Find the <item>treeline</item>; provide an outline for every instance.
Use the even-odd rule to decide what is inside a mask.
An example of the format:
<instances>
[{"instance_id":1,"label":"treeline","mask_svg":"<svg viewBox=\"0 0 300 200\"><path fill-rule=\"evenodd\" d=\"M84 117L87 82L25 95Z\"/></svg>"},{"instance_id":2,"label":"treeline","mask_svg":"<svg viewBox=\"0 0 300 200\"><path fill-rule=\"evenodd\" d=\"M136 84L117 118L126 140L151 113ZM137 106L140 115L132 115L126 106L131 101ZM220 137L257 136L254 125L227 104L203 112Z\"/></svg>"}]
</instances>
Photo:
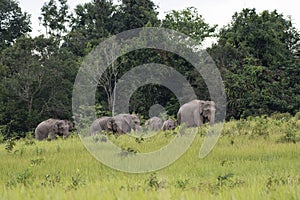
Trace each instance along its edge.
<instances>
[{"instance_id":1,"label":"treeline","mask_svg":"<svg viewBox=\"0 0 300 200\"><path fill-rule=\"evenodd\" d=\"M28 13L22 12L17 1L13 0L0 0L0 108L0 132L6 138L16 135L22 137L27 131L32 131L39 122L50 117L66 119L72 119L72 91L77 72L86 55L102 41L109 37L126 30L143 27L160 27L172 29L188 35L201 45L206 38L217 37L217 42L207 49L220 71L226 88L227 102L227 119L283 112L294 114L300 110L300 36L291 19L276 11L264 11L258 14L255 9L245 9L234 14L230 23L222 28L206 23L197 9L193 8L170 12L162 19L158 18L157 6L150 0L123 0L116 6L111 0L93 0L89 3L78 5L72 12L68 6L67 0L51 0L45 3L41 10L40 22L47 32L33 38L29 35L32 29ZM142 49L127 54L117 59L114 64L114 68L108 68L106 82L100 81L96 96L98 115L109 115L113 108L113 88L115 83L125 72L138 65L149 63L160 63L173 67L183 75L193 87L199 99L209 99L209 94L205 83L193 66L185 60L172 53L153 49ZM154 84L141 87L132 96L130 102L130 111L137 113L147 118L149 109L152 105L158 103L165 107L169 115L176 115L179 105L174 94L167 88ZM111 73L111 70L117 70L118 73Z\"/></svg>"}]
</instances>

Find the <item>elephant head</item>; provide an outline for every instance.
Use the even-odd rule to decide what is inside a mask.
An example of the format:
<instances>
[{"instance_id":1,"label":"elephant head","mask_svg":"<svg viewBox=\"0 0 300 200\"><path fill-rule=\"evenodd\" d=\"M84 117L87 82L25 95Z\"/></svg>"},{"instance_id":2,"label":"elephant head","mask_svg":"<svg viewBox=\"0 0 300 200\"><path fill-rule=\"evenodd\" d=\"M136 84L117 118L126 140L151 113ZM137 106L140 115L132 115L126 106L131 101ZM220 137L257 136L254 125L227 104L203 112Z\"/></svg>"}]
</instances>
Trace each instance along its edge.
<instances>
[{"instance_id":1,"label":"elephant head","mask_svg":"<svg viewBox=\"0 0 300 200\"><path fill-rule=\"evenodd\" d=\"M163 124L163 120L161 118L154 116L156 117L152 117L145 122L146 129L150 130L151 131L157 131L161 129Z\"/></svg>"},{"instance_id":2,"label":"elephant head","mask_svg":"<svg viewBox=\"0 0 300 200\"><path fill-rule=\"evenodd\" d=\"M114 133L116 133L120 131L120 130L117 125L116 121L113 117L109 117L107 120L107 126L108 130L109 130Z\"/></svg>"},{"instance_id":3,"label":"elephant head","mask_svg":"<svg viewBox=\"0 0 300 200\"><path fill-rule=\"evenodd\" d=\"M130 116L136 127L140 126L140 121L139 117L135 114L131 114Z\"/></svg>"},{"instance_id":4,"label":"elephant head","mask_svg":"<svg viewBox=\"0 0 300 200\"><path fill-rule=\"evenodd\" d=\"M137 130L138 129L140 125L140 121L138 117L136 115L126 114L118 114L108 121L108 127L115 133L130 133L132 129L133 130Z\"/></svg>"},{"instance_id":5,"label":"elephant head","mask_svg":"<svg viewBox=\"0 0 300 200\"><path fill-rule=\"evenodd\" d=\"M199 101L200 106L199 107L200 116L202 119L202 121L203 123L208 120L211 126L212 125L213 125L215 121L215 110L216 110L214 101Z\"/></svg>"},{"instance_id":6,"label":"elephant head","mask_svg":"<svg viewBox=\"0 0 300 200\"><path fill-rule=\"evenodd\" d=\"M56 131L57 129L57 133L59 136L68 137L70 128L69 122L68 124L67 120L58 120L54 123L54 127L53 127Z\"/></svg>"},{"instance_id":7,"label":"elephant head","mask_svg":"<svg viewBox=\"0 0 300 200\"><path fill-rule=\"evenodd\" d=\"M173 121L175 120L169 119L167 120L163 123L162 129L165 131L168 130L174 130L176 128L177 124L177 122Z\"/></svg>"},{"instance_id":8,"label":"elephant head","mask_svg":"<svg viewBox=\"0 0 300 200\"><path fill-rule=\"evenodd\" d=\"M71 131L75 129L75 125L74 122L73 122L69 120L63 120L68 124L69 128L69 131Z\"/></svg>"}]
</instances>

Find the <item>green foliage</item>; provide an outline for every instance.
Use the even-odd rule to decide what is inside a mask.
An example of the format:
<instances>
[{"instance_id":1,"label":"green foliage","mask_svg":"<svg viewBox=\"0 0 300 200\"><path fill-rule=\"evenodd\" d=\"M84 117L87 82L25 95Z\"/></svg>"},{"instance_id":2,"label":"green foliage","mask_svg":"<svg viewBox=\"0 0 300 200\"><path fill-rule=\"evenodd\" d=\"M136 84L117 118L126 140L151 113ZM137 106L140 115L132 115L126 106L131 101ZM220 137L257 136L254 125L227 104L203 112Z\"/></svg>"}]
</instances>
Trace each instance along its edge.
<instances>
[{"instance_id":1,"label":"green foliage","mask_svg":"<svg viewBox=\"0 0 300 200\"><path fill-rule=\"evenodd\" d=\"M11 138L6 141L5 150L9 153L11 153L13 150L16 144L15 139L16 138Z\"/></svg>"},{"instance_id":2,"label":"green foliage","mask_svg":"<svg viewBox=\"0 0 300 200\"><path fill-rule=\"evenodd\" d=\"M189 7L185 9L180 11L173 10L166 15L164 20L162 22L162 27L172 29L185 34L201 44L205 38L212 36L216 28L216 25L210 27L210 25L204 22L204 20L195 7Z\"/></svg>"},{"instance_id":3,"label":"green foliage","mask_svg":"<svg viewBox=\"0 0 300 200\"><path fill-rule=\"evenodd\" d=\"M159 25L159 21L157 17L158 16L158 12L156 10L157 6L150 0L122 0L120 5L113 16L113 22L114 20L113 26L114 30L113 34L132 29L137 28L139 28L147 26L157 26Z\"/></svg>"},{"instance_id":4,"label":"green foliage","mask_svg":"<svg viewBox=\"0 0 300 200\"><path fill-rule=\"evenodd\" d=\"M147 185L148 186L153 189L156 190L163 188L165 183L163 180L159 180L156 174L157 173L151 173L147 180L145 181Z\"/></svg>"},{"instance_id":5,"label":"green foliage","mask_svg":"<svg viewBox=\"0 0 300 200\"><path fill-rule=\"evenodd\" d=\"M42 24L46 29L46 33L52 36L54 36L61 37L63 33L67 32L67 28L68 23L70 20L71 16L69 13L69 8L67 4L67 0L58 0L59 4L58 6L56 0L49 0L49 2L44 3L43 7L41 9L41 15L42 15L39 19Z\"/></svg>"},{"instance_id":6,"label":"green foliage","mask_svg":"<svg viewBox=\"0 0 300 200\"><path fill-rule=\"evenodd\" d=\"M19 173L16 177L16 182L25 186L29 186L32 182L33 176L32 171L29 169L25 169L23 172Z\"/></svg>"},{"instance_id":7,"label":"green foliage","mask_svg":"<svg viewBox=\"0 0 300 200\"><path fill-rule=\"evenodd\" d=\"M57 172L53 174L49 174L45 175L45 179L41 182L41 186L46 187L50 187L52 188L61 183L61 181L60 172Z\"/></svg>"},{"instance_id":8,"label":"green foliage","mask_svg":"<svg viewBox=\"0 0 300 200\"><path fill-rule=\"evenodd\" d=\"M0 131L0 144L4 142L5 141L4 137Z\"/></svg>"},{"instance_id":9,"label":"green foliage","mask_svg":"<svg viewBox=\"0 0 300 200\"><path fill-rule=\"evenodd\" d=\"M293 114L299 107L299 82L296 74L299 74L299 60L295 55L300 42L300 34L293 25L290 18L286 18L281 14L276 11L264 11L258 14L254 9L243 9L242 11L233 15L231 23L220 30L218 42L209 51L214 60L221 71L225 84L228 103L228 107L227 118L233 117L238 118L256 115L269 114L275 112L288 112Z\"/></svg>"},{"instance_id":10,"label":"green foliage","mask_svg":"<svg viewBox=\"0 0 300 200\"><path fill-rule=\"evenodd\" d=\"M295 114L295 118L296 120L300 120L300 111Z\"/></svg>"},{"instance_id":11,"label":"green foliage","mask_svg":"<svg viewBox=\"0 0 300 200\"><path fill-rule=\"evenodd\" d=\"M33 166L37 166L42 164L45 163L45 159L43 158L36 158L38 159L34 159L30 161L32 167Z\"/></svg>"},{"instance_id":12,"label":"green foliage","mask_svg":"<svg viewBox=\"0 0 300 200\"><path fill-rule=\"evenodd\" d=\"M287 175L289 176L280 177L273 175L269 177L268 176L266 183L266 187L270 192L270 190L274 190L280 186L287 185L295 185L299 184L300 180L300 178L296 176L292 177L294 176Z\"/></svg>"},{"instance_id":13,"label":"green foliage","mask_svg":"<svg viewBox=\"0 0 300 200\"><path fill-rule=\"evenodd\" d=\"M35 142L35 138L33 138L32 133L29 133L29 135L28 133L24 139L24 144L27 145L35 145L36 143Z\"/></svg>"},{"instance_id":14,"label":"green foliage","mask_svg":"<svg viewBox=\"0 0 300 200\"><path fill-rule=\"evenodd\" d=\"M90 52L102 41L111 36L126 30L143 27L163 27L182 32L196 41L185 53L192 53L201 45L204 39L215 36L216 26L206 23L197 9L193 7L168 12L162 21L158 19L157 7L152 0L122 0L116 5L112 0L96 0L76 6L72 15L66 0L48 0L41 9L40 22L46 28L47 36L41 35L33 39L26 35L31 29L29 15L21 11L17 2L13 0L0 0L0 16L1 20L0 49L0 142L13 137L25 137L27 132L32 132L38 123L45 119L52 118L72 119L71 105L72 89L79 66L86 55ZM294 26L290 17L286 17L276 11L264 11L258 14L255 9L244 9L233 14L231 23L219 30L218 37L218 42L208 49L216 64L220 69L225 86L228 103L227 112L227 120L267 115L274 113L290 113L288 114L273 114L273 118L278 125L288 126L284 121L289 121L292 115L299 111L300 90L299 75L299 55L300 33ZM95 102L96 117L111 115L114 109L114 98L113 89L118 80L127 72L139 65L149 63L159 63L171 66L183 75L193 87L198 99L209 99L208 89L202 77L192 65L182 58L172 53L157 49L140 49L122 56L109 66L99 81ZM142 124L148 117L148 111L152 105L157 104L164 106L169 116L175 117L180 106L174 94L168 88L154 84L149 84L138 88L130 98L129 110L140 115ZM270 120L258 117L251 121L238 121L233 132L237 131L239 135L247 135L252 138L261 137L267 138L273 130L269 130ZM283 141L297 142L297 132L291 130L284 133ZM225 130L225 135L231 135L231 145L236 142L231 130ZM25 145L34 145L33 139L27 139ZM136 144L143 144L142 140L137 140ZM185 45L189 41L184 41L179 45ZM129 37L125 42L130 42ZM296 113L295 118L300 118ZM198 131L203 134L203 130Z\"/></svg>"},{"instance_id":15,"label":"green foliage","mask_svg":"<svg viewBox=\"0 0 300 200\"><path fill-rule=\"evenodd\" d=\"M297 119L290 119L290 120L286 122L286 124L285 128L282 132L284 135L279 138L278 142L279 142L286 143L284 142L291 143L295 143L300 141L300 123L297 123Z\"/></svg>"},{"instance_id":16,"label":"green foliage","mask_svg":"<svg viewBox=\"0 0 300 200\"><path fill-rule=\"evenodd\" d=\"M30 16L27 12L22 12L21 8L19 6L19 2L14 0L1 0L0 3L0 51L12 45L16 39L27 33L31 31L30 22Z\"/></svg>"},{"instance_id":17,"label":"green foliage","mask_svg":"<svg viewBox=\"0 0 300 200\"><path fill-rule=\"evenodd\" d=\"M72 84L75 78L77 68L77 64L72 61L72 54L64 50L58 48L59 44L54 38L45 38L42 36L33 39L26 37L20 38L16 41L15 45L1 52L0 58L0 62L6 70L4 74L1 74L1 84L7 89L0 95L0 99L4 107L3 110L4 116L0 120L0 124L6 124L5 137L7 138L11 137L14 131L22 137L26 136L19 133L23 131L32 131L39 122L50 117L57 118L67 119L71 117L71 104Z\"/></svg>"},{"instance_id":18,"label":"green foliage","mask_svg":"<svg viewBox=\"0 0 300 200\"><path fill-rule=\"evenodd\" d=\"M185 190L189 182L189 179L181 180L180 178L178 181L177 179L177 184L179 188L184 190L184 188Z\"/></svg>"},{"instance_id":19,"label":"green foliage","mask_svg":"<svg viewBox=\"0 0 300 200\"><path fill-rule=\"evenodd\" d=\"M25 148L22 157L0 151L0 192L3 199L43 199L47 198L54 199L96 199L100 196L104 199L113 199L117 197L123 199L170 199L180 197L188 199L241 199L249 198L258 199L297 199L297 192L300 186L300 179L298 171L299 150L298 144L278 143L277 139L284 135L283 130L287 128L294 119L297 127L300 123L293 117L287 120L262 117L268 124L269 137L265 139L258 137L249 140L246 130L252 133L252 128L263 120L253 117L239 121L235 120L225 123L225 129L234 136L234 145L230 145L231 136L226 134L221 137L210 154L204 159L198 159L199 149L203 142L204 136L199 133L208 129L205 126L201 127L193 143L185 154L172 164L154 173L136 174L129 174L112 169L100 163L87 152L79 138L70 138L66 140L44 141L38 142L34 145L25 145L23 140L16 141L15 151ZM163 133L159 133L152 138L145 138L142 143L137 143L134 138L124 135L115 138L109 136L110 140L119 146L124 146L144 152L149 150L141 146L148 145L153 150L161 148L161 144L166 145L170 138L165 137ZM36 156L36 147L47 150L40 156ZM6 144L0 144L2 150ZM56 151L59 145L60 151Z\"/></svg>"},{"instance_id":20,"label":"green foliage","mask_svg":"<svg viewBox=\"0 0 300 200\"><path fill-rule=\"evenodd\" d=\"M78 169L77 172L73 175L72 175L70 184L67 186L66 191L75 190L76 190L80 187L84 186L85 184L85 182L80 173Z\"/></svg>"},{"instance_id":21,"label":"green foliage","mask_svg":"<svg viewBox=\"0 0 300 200\"><path fill-rule=\"evenodd\" d=\"M284 113L280 114L278 113L268 117L264 116L258 117L248 117L246 121L244 119L237 121L233 120L225 125L223 130L223 134L230 136L231 140L231 144L234 145L235 141L235 137L241 135L246 136L250 139L261 138L268 139L272 135L277 135L276 142L279 143L296 143L300 141L300 124L298 120L294 117L292 117L288 114Z\"/></svg>"}]
</instances>

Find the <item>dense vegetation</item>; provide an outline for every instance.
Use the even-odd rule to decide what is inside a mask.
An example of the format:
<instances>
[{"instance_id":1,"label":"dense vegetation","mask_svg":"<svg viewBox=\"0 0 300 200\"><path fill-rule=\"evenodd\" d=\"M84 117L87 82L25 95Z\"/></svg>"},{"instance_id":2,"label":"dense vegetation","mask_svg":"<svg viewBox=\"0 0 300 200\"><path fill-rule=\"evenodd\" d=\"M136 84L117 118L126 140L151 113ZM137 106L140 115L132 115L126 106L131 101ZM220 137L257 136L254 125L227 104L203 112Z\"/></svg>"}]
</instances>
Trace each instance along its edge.
<instances>
[{"instance_id":1,"label":"dense vegetation","mask_svg":"<svg viewBox=\"0 0 300 200\"><path fill-rule=\"evenodd\" d=\"M221 73L225 85L228 102L227 120L233 118L238 119L278 112L283 113L287 112L293 115L300 110L300 68L299 31L294 28L292 20L277 11L265 11L258 13L253 9L245 9L234 14L231 23L217 31L217 25L207 24L195 8L189 8L179 11L171 11L162 19L158 18L157 6L150 0L122 0L119 5L113 4L111 0L96 0L77 6L72 12L68 7L67 0L48 0L41 9L42 13L39 19L47 33L33 38L29 35L31 28L29 15L21 11L17 1L13 0L0 0L0 129L1 135L6 139L14 136L23 137L28 131L32 131L39 122L50 117L72 119L71 105L72 89L77 72L84 57L97 45L108 37L126 30L142 27L162 27L176 30L186 34L201 44L205 38L213 36L217 37L217 43L207 49L215 61ZM118 59L114 64L114 69L119 73L113 73L107 83L99 82L99 88L97 92L97 106L99 115L107 115L112 111L113 101L112 89L116 80L132 67L147 63L161 63L173 67L186 77L195 90L200 100L209 98L207 88L202 78L190 64L172 53L148 49L144 49L127 54ZM180 106L173 93L166 88L158 85L147 85L138 89L131 98L130 105L131 112L135 112L147 118L149 108L157 102L166 107L169 115L175 115Z\"/></svg>"},{"instance_id":2,"label":"dense vegetation","mask_svg":"<svg viewBox=\"0 0 300 200\"><path fill-rule=\"evenodd\" d=\"M223 134L212 152L204 159L198 159L200 147L203 141L208 126L202 126L188 151L174 163L167 167L154 173L132 174L116 171L98 162L85 148L76 134L66 140L59 139L55 141L37 141L29 137L16 141L10 140L0 146L0 198L7 199L137 199L298 199L300 187L299 160L300 120L300 113L293 117L286 114L277 114L270 117L251 117L241 120L231 120L225 124ZM131 154L135 152L145 152L160 148L170 141L175 135L173 131L159 133L151 138L140 140L124 135L117 137L110 135L109 139L118 145L130 150ZM94 135L93 142L98 143L105 142Z\"/></svg>"}]
</instances>

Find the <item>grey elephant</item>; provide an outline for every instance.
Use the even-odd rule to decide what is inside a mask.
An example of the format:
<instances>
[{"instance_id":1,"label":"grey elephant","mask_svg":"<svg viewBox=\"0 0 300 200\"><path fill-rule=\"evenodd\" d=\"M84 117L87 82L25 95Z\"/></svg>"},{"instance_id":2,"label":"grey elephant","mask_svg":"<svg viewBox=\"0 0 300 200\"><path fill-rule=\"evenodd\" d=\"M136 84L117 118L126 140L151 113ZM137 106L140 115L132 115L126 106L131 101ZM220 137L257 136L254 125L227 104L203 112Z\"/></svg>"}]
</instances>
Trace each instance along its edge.
<instances>
[{"instance_id":1,"label":"grey elephant","mask_svg":"<svg viewBox=\"0 0 300 200\"><path fill-rule=\"evenodd\" d=\"M38 125L35 130L35 138L38 140L43 140L48 138L49 136L51 140L55 139L57 135L59 136L68 137L69 133L69 128L70 128L68 123L66 120L62 120L50 118L50 119L44 121L39 124Z\"/></svg>"},{"instance_id":2,"label":"grey elephant","mask_svg":"<svg viewBox=\"0 0 300 200\"><path fill-rule=\"evenodd\" d=\"M177 121L179 125L185 123L187 127L195 127L200 126L207 121L209 121L210 125L213 125L215 121L215 112L216 110L214 101L193 100L181 106L177 114Z\"/></svg>"},{"instance_id":3,"label":"grey elephant","mask_svg":"<svg viewBox=\"0 0 300 200\"><path fill-rule=\"evenodd\" d=\"M108 133L111 132L113 132L112 128L110 128L111 124L110 126L111 122L110 121L114 119L111 117L104 116L104 117L99 118L95 120L94 121L90 127L90 135L101 134L102 134L102 131L104 131Z\"/></svg>"},{"instance_id":4,"label":"grey elephant","mask_svg":"<svg viewBox=\"0 0 300 200\"><path fill-rule=\"evenodd\" d=\"M154 116L156 117L151 117L150 119L145 122L145 125L148 130L153 131L157 131L161 129L163 124L163 120L161 118Z\"/></svg>"},{"instance_id":5,"label":"grey elephant","mask_svg":"<svg viewBox=\"0 0 300 200\"><path fill-rule=\"evenodd\" d=\"M115 133L130 133L132 130L135 131L138 129L140 129L140 121L137 115L133 114L120 114L113 117L114 121L110 121L112 122L111 125L112 128Z\"/></svg>"},{"instance_id":6,"label":"grey elephant","mask_svg":"<svg viewBox=\"0 0 300 200\"><path fill-rule=\"evenodd\" d=\"M95 120L92 124L90 128L90 135L101 134L103 130L104 131L109 132L122 134L120 133L128 133L132 131L130 130L134 130L141 131L142 129L140 125L140 120L137 115L133 114L120 114L113 117L109 117L105 116Z\"/></svg>"},{"instance_id":7,"label":"grey elephant","mask_svg":"<svg viewBox=\"0 0 300 200\"><path fill-rule=\"evenodd\" d=\"M173 119L169 119L167 120L163 123L162 128L164 131L169 130L174 130L176 128L177 124Z\"/></svg>"}]
</instances>

